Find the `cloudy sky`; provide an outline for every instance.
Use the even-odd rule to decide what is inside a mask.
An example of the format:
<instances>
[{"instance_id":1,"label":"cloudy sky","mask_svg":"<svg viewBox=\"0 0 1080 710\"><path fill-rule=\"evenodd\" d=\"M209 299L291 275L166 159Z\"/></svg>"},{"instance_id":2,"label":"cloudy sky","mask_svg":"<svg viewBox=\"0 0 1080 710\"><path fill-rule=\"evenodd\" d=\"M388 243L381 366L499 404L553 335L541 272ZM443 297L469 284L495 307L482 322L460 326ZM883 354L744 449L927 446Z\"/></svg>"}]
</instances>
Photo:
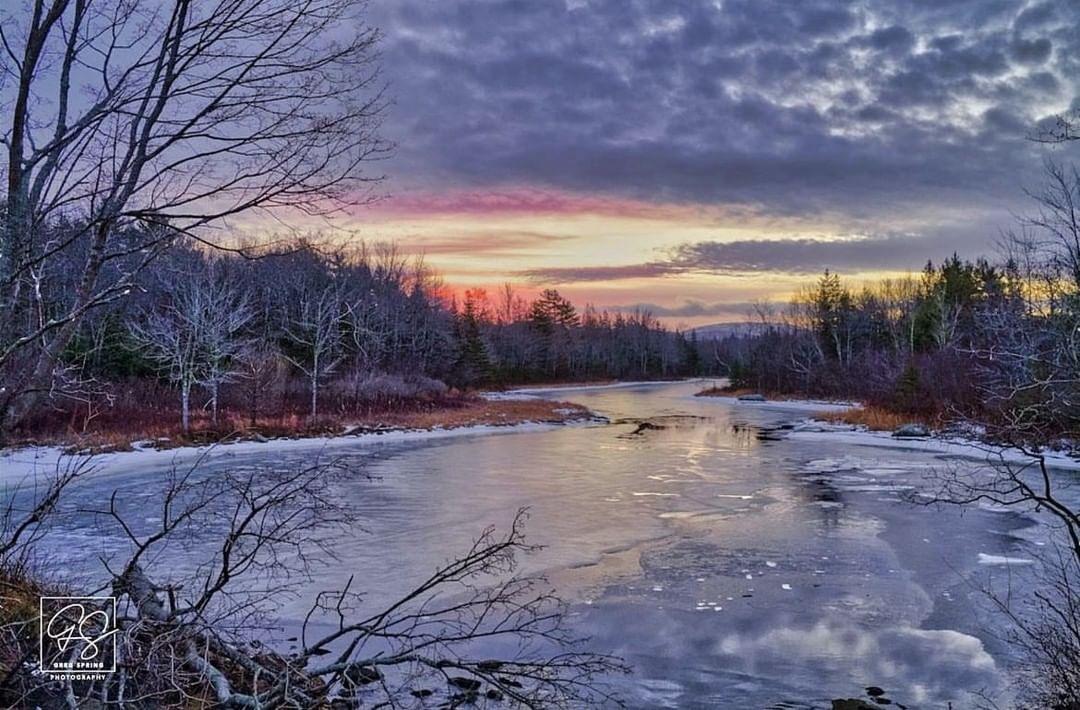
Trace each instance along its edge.
<instances>
[{"instance_id":1,"label":"cloudy sky","mask_svg":"<svg viewBox=\"0 0 1080 710\"><path fill-rule=\"evenodd\" d=\"M355 215L355 227L368 238L397 240L406 250L423 252L454 286L494 286L508 279L534 289L552 284L578 301L613 307L647 304L672 321L694 324L740 319L748 301L782 297L827 267L856 279L917 269L929 258L990 253L1000 231L1025 207L1023 188L1038 186L1042 161L1049 155L1068 160L1075 149L1051 149L1026 140L1041 119L1080 105L1080 2L1058 0L373 0L371 20L385 30L384 66L396 102L385 126L398 151L386 165L388 199Z\"/></svg>"}]
</instances>

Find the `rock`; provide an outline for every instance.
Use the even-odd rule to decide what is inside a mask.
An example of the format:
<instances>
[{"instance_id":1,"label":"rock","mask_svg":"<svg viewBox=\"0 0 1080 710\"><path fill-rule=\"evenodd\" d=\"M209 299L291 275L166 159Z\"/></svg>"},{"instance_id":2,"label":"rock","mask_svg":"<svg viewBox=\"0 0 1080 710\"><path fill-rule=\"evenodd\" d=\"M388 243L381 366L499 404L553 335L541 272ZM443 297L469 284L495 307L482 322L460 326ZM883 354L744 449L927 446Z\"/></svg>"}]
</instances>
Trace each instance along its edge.
<instances>
[{"instance_id":1,"label":"rock","mask_svg":"<svg viewBox=\"0 0 1080 710\"><path fill-rule=\"evenodd\" d=\"M355 685L366 685L378 681L382 679L382 675L376 668L369 666L359 666L349 668L345 673L346 678Z\"/></svg>"},{"instance_id":2,"label":"rock","mask_svg":"<svg viewBox=\"0 0 1080 710\"><path fill-rule=\"evenodd\" d=\"M876 686L869 686L865 688L867 695L872 697L876 697L883 696L885 693L884 689Z\"/></svg>"},{"instance_id":3,"label":"rock","mask_svg":"<svg viewBox=\"0 0 1080 710\"><path fill-rule=\"evenodd\" d=\"M479 694L475 692L468 692L453 695L450 699L450 704L444 707L452 708L464 705L473 705L479 700Z\"/></svg>"},{"instance_id":4,"label":"rock","mask_svg":"<svg viewBox=\"0 0 1080 710\"><path fill-rule=\"evenodd\" d=\"M657 424L648 421L644 421L639 423L634 431L630 432L629 436L638 436L647 431L658 431L666 429L665 426Z\"/></svg>"},{"instance_id":5,"label":"rock","mask_svg":"<svg viewBox=\"0 0 1080 710\"><path fill-rule=\"evenodd\" d=\"M832 710L880 710L877 706L860 699L855 698L851 699L832 699Z\"/></svg>"},{"instance_id":6,"label":"rock","mask_svg":"<svg viewBox=\"0 0 1080 710\"><path fill-rule=\"evenodd\" d=\"M909 423L902 425L893 432L892 436L895 438L921 438L928 437L932 434L927 427L921 424L915 423Z\"/></svg>"},{"instance_id":7,"label":"rock","mask_svg":"<svg viewBox=\"0 0 1080 710\"><path fill-rule=\"evenodd\" d=\"M481 682L474 679L462 677L452 677L448 679L449 684L462 690L473 692L477 691L481 687Z\"/></svg>"},{"instance_id":8,"label":"rock","mask_svg":"<svg viewBox=\"0 0 1080 710\"><path fill-rule=\"evenodd\" d=\"M434 691L427 689L417 689L410 691L411 695L417 698L426 698L432 696L434 693Z\"/></svg>"},{"instance_id":9,"label":"rock","mask_svg":"<svg viewBox=\"0 0 1080 710\"><path fill-rule=\"evenodd\" d=\"M503 700L503 694L499 690L492 688L487 691L485 695L487 699L497 702Z\"/></svg>"},{"instance_id":10,"label":"rock","mask_svg":"<svg viewBox=\"0 0 1080 710\"><path fill-rule=\"evenodd\" d=\"M756 393L740 395L736 398L740 401L757 402L763 402L767 401L764 395Z\"/></svg>"}]
</instances>

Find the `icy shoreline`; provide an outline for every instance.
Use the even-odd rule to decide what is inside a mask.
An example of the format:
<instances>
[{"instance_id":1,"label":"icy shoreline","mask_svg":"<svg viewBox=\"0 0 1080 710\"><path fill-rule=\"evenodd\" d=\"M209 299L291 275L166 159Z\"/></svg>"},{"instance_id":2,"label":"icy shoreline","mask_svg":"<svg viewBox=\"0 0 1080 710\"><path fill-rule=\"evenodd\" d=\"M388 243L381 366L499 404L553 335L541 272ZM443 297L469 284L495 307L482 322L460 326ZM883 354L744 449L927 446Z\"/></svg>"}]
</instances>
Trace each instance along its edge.
<instances>
[{"instance_id":1,"label":"icy shoreline","mask_svg":"<svg viewBox=\"0 0 1080 710\"><path fill-rule=\"evenodd\" d=\"M800 421L785 437L797 440L912 451L949 456L991 464L1009 463L1014 464L1032 463L1032 459L1016 449L1003 449L971 438L956 436L939 436L908 438L894 437L891 432L870 430L854 425L834 424L808 417ZM769 400L763 401L741 400L733 396L712 396L702 399L718 399L731 406L746 407L797 412L822 412L841 411L859 406L857 403L810 400ZM1043 452L1047 465L1055 470L1080 471L1080 460L1059 452Z\"/></svg>"},{"instance_id":2,"label":"icy shoreline","mask_svg":"<svg viewBox=\"0 0 1080 710\"><path fill-rule=\"evenodd\" d=\"M733 395L708 395L700 396L694 393L693 397L706 400L712 399L719 400L734 406L745 406L763 409L778 410L787 410L809 412L826 412L843 411L857 407L859 403L843 401L793 399L759 400L745 400Z\"/></svg>"},{"instance_id":3,"label":"icy shoreline","mask_svg":"<svg viewBox=\"0 0 1080 710\"><path fill-rule=\"evenodd\" d=\"M349 433L333 436L268 439L264 441L244 440L199 446L185 446L169 449L155 449L145 445L133 451L119 451L92 455L68 454L62 446L33 446L0 450L0 486L29 484L41 477L55 473L58 466L81 459L92 459L95 476L112 473L126 473L138 469L159 469L192 464L205 457L311 450L317 454L343 449L390 443L411 442L469 436L547 431L566 426L592 426L602 423L597 417L563 422L524 422L502 425L484 424L451 428L413 429L393 429L380 432Z\"/></svg>"},{"instance_id":4,"label":"icy shoreline","mask_svg":"<svg viewBox=\"0 0 1080 710\"><path fill-rule=\"evenodd\" d=\"M792 430L788 436L794 440L815 441L930 453L978 461L990 464L1010 463L1014 464L1033 463L1032 459L1016 449L1004 449L969 438L952 436L909 438L894 437L890 432L873 431L848 425L834 425L809 418ZM1080 461L1060 452L1043 452L1048 467L1058 470L1080 471Z\"/></svg>"}]
</instances>

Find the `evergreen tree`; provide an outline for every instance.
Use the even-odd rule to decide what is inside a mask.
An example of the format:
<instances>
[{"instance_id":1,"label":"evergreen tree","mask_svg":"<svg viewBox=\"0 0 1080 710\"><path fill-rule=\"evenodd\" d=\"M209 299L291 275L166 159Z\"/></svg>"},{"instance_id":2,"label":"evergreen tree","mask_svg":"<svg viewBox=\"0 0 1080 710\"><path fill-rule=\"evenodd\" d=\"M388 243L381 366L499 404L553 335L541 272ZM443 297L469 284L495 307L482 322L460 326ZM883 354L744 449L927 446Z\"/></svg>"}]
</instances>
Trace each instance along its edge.
<instances>
[{"instance_id":1,"label":"evergreen tree","mask_svg":"<svg viewBox=\"0 0 1080 710\"><path fill-rule=\"evenodd\" d=\"M458 354L455 366L457 377L462 384L473 386L490 382L493 374L493 365L481 332L481 320L476 302L467 296L463 308L456 319L456 334Z\"/></svg>"},{"instance_id":2,"label":"evergreen tree","mask_svg":"<svg viewBox=\"0 0 1080 710\"><path fill-rule=\"evenodd\" d=\"M533 304L530 313L530 319L540 332L550 333L558 326L567 328L576 327L579 323L579 318L573 304L554 289L545 289Z\"/></svg>"},{"instance_id":3,"label":"evergreen tree","mask_svg":"<svg viewBox=\"0 0 1080 710\"><path fill-rule=\"evenodd\" d=\"M684 373L688 375L696 375L701 374L701 362L697 331L691 330L689 339L682 333L678 333L678 341L682 354Z\"/></svg>"}]
</instances>

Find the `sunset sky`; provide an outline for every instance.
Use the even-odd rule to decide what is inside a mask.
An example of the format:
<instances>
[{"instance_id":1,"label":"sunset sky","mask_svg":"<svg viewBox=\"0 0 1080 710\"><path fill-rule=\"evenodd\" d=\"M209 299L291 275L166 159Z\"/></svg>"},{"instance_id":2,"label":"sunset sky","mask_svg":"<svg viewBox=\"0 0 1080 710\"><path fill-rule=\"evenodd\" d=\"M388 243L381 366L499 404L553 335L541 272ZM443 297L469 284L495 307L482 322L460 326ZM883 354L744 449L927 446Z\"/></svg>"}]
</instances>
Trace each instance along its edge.
<instances>
[{"instance_id":1,"label":"sunset sky","mask_svg":"<svg viewBox=\"0 0 1080 710\"><path fill-rule=\"evenodd\" d=\"M827 267L854 278L919 269L929 257L989 254L1000 232L1026 207L1022 189L1038 186L1041 163L1055 151L1026 139L1048 115L1076 108L1080 75L1080 3L1057 0L877 0L868 2L749 0L375 0L371 20L385 30L384 69L394 101L384 131L399 147L382 166L388 175L381 204L357 212L346 226L368 239L396 241L406 252L423 253L454 287L494 286L508 280L532 289L553 285L578 302L618 309L648 304L669 322L691 324L741 320L752 300L783 297Z\"/></svg>"}]
</instances>

